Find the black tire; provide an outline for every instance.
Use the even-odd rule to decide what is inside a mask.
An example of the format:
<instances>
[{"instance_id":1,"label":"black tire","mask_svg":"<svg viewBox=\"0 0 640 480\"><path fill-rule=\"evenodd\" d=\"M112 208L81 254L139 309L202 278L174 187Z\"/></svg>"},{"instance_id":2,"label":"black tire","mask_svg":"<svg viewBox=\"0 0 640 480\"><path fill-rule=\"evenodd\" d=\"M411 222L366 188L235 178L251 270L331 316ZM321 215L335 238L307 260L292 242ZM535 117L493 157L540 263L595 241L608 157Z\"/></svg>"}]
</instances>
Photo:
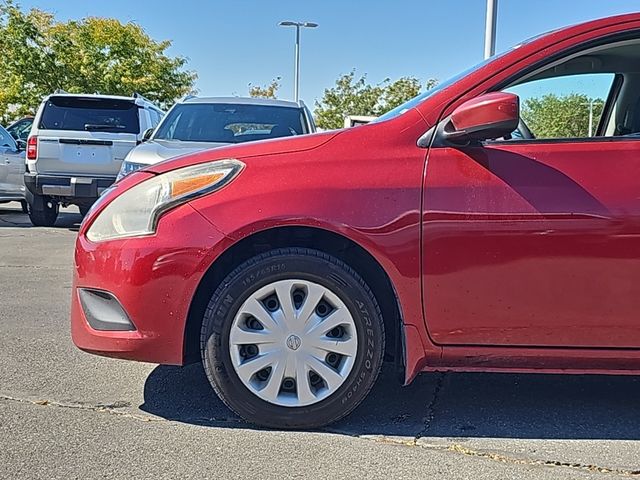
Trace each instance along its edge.
<instances>
[{"instance_id":1,"label":"black tire","mask_svg":"<svg viewBox=\"0 0 640 480\"><path fill-rule=\"evenodd\" d=\"M54 226L58 216L59 210L59 204L56 202L46 197L39 195L29 195L29 215L31 222L34 226L39 226L50 227Z\"/></svg>"},{"instance_id":2,"label":"black tire","mask_svg":"<svg viewBox=\"0 0 640 480\"><path fill-rule=\"evenodd\" d=\"M79 205L78 207L81 215L82 215L83 219L86 216L89 211L91 207L91 205Z\"/></svg>"},{"instance_id":3,"label":"black tire","mask_svg":"<svg viewBox=\"0 0 640 480\"><path fill-rule=\"evenodd\" d=\"M204 315L201 331L201 350L203 365L210 383L217 394L228 407L247 421L265 427L294 429L320 427L336 421L353 411L367 395L377 379L382 364L385 342L384 324L379 306L371 290L357 272L338 259L319 251L305 248L285 248L270 251L252 258L242 264L226 277L214 293ZM329 289L342 300L349 310L356 325L358 344L353 367L342 385L331 395L316 403L306 406L284 407L263 400L249 390L238 377L230 358L229 336L233 319L243 303L252 293L264 286L277 280L296 279L312 281Z\"/></svg>"}]
</instances>

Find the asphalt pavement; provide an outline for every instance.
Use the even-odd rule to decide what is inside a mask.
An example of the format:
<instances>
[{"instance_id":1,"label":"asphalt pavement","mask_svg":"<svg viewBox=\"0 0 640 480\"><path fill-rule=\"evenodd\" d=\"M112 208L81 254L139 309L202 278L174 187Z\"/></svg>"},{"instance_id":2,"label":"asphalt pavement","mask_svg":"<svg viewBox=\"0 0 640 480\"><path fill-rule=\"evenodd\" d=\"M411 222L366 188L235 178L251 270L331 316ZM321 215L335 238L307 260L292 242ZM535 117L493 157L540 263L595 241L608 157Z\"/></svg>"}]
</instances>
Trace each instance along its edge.
<instances>
[{"instance_id":1,"label":"asphalt pavement","mask_svg":"<svg viewBox=\"0 0 640 480\"><path fill-rule=\"evenodd\" d=\"M387 367L370 396L350 417L319 431L295 432L257 429L231 414L214 395L199 364L179 368L96 357L77 350L70 340L69 315L74 240L81 217L75 209L64 209L55 228L33 228L17 203L0 205L0 478L50 479L91 478L262 478L365 478L397 479L404 478L499 479L520 478L551 479L640 477L640 377L489 374L422 374L411 386L401 387L392 369Z\"/></svg>"}]
</instances>

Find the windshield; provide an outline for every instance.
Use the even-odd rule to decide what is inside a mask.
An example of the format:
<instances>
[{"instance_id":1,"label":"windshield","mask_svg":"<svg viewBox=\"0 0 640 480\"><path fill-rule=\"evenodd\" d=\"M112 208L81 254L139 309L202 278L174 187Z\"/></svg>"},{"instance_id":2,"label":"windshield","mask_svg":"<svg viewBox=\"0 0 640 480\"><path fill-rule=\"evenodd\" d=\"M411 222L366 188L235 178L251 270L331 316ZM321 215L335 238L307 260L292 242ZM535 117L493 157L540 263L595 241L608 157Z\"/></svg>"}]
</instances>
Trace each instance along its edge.
<instances>
[{"instance_id":1,"label":"windshield","mask_svg":"<svg viewBox=\"0 0 640 480\"><path fill-rule=\"evenodd\" d=\"M450 86L462 78L485 65L490 61L494 60L495 56L491 58L487 59L472 67L465 70L430 89L420 94L406 102L382 115L374 121L377 122L391 119L400 115L413 108L432 95Z\"/></svg>"},{"instance_id":2,"label":"windshield","mask_svg":"<svg viewBox=\"0 0 640 480\"><path fill-rule=\"evenodd\" d=\"M413 108L432 95L450 86L459 80L477 70L483 67L489 63L524 45L528 44L542 37L555 32L555 30L539 35L537 35L526 40L501 53L487 59L469 68L426 91L413 98L401 105L391 110L377 118L374 122L378 122L391 119L400 115Z\"/></svg>"},{"instance_id":3,"label":"windshield","mask_svg":"<svg viewBox=\"0 0 640 480\"><path fill-rule=\"evenodd\" d=\"M85 131L100 131L138 134L140 130L137 104L131 101L117 99L82 97L51 97L46 103L39 124L39 129Z\"/></svg>"},{"instance_id":4,"label":"windshield","mask_svg":"<svg viewBox=\"0 0 640 480\"><path fill-rule=\"evenodd\" d=\"M197 142L238 143L263 139L284 137L308 133L302 109L289 107L241 104L225 104L188 103L178 105L169 112L153 137L154 140L172 140Z\"/></svg>"}]
</instances>

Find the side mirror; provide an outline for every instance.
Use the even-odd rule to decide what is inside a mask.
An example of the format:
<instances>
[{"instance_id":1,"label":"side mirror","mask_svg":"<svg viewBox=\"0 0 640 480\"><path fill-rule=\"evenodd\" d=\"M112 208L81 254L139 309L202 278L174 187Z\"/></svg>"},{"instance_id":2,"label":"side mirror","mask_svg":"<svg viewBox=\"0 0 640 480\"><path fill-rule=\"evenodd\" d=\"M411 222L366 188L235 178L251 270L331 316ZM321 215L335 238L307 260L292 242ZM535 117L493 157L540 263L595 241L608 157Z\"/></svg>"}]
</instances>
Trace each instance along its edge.
<instances>
[{"instance_id":1,"label":"side mirror","mask_svg":"<svg viewBox=\"0 0 640 480\"><path fill-rule=\"evenodd\" d=\"M445 126L443 132L445 139L455 143L462 143L472 141L478 141L498 138L508 135L518 127L520 113L518 96L510 93L500 92L491 92L467 101L455 109L451 116L450 120Z\"/></svg>"},{"instance_id":2,"label":"side mirror","mask_svg":"<svg viewBox=\"0 0 640 480\"><path fill-rule=\"evenodd\" d=\"M16 144L18 151L21 151L26 150L27 144L27 143L25 140L21 139L16 139Z\"/></svg>"},{"instance_id":3,"label":"side mirror","mask_svg":"<svg viewBox=\"0 0 640 480\"><path fill-rule=\"evenodd\" d=\"M148 141L151 137L154 131L153 127L148 129L143 132L142 142L144 142Z\"/></svg>"}]
</instances>

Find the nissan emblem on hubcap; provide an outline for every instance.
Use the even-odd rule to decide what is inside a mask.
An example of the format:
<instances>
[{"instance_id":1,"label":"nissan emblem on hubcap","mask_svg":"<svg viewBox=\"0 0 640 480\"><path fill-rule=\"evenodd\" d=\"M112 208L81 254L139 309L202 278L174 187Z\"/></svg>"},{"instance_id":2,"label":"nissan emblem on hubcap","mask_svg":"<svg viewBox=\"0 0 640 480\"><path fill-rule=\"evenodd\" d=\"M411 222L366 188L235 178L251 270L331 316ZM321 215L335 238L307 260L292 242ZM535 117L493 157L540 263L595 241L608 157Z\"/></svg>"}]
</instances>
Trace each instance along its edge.
<instances>
[{"instance_id":1,"label":"nissan emblem on hubcap","mask_svg":"<svg viewBox=\"0 0 640 480\"><path fill-rule=\"evenodd\" d=\"M295 351L296 350L300 347L301 343L301 338L295 335L291 335L286 339L286 344L290 349Z\"/></svg>"}]
</instances>

